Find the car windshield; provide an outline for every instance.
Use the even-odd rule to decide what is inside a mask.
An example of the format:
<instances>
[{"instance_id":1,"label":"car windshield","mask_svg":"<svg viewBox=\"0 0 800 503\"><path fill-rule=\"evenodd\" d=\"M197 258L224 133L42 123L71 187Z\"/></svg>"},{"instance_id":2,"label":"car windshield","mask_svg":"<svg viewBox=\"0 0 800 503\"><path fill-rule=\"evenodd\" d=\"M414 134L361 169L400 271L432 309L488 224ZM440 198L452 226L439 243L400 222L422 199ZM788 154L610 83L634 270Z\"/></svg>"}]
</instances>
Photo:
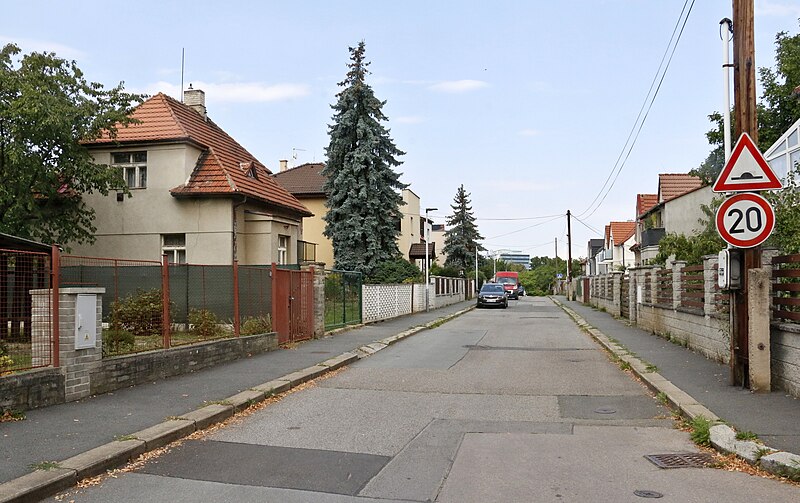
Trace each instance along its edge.
<instances>
[{"instance_id":1,"label":"car windshield","mask_svg":"<svg viewBox=\"0 0 800 503\"><path fill-rule=\"evenodd\" d=\"M497 279L498 284L499 283L506 284L516 284L516 279L512 277L501 277Z\"/></svg>"},{"instance_id":2,"label":"car windshield","mask_svg":"<svg viewBox=\"0 0 800 503\"><path fill-rule=\"evenodd\" d=\"M482 294L503 293L504 291L502 286L500 285L494 284L496 285L484 285L481 289L480 293Z\"/></svg>"}]
</instances>

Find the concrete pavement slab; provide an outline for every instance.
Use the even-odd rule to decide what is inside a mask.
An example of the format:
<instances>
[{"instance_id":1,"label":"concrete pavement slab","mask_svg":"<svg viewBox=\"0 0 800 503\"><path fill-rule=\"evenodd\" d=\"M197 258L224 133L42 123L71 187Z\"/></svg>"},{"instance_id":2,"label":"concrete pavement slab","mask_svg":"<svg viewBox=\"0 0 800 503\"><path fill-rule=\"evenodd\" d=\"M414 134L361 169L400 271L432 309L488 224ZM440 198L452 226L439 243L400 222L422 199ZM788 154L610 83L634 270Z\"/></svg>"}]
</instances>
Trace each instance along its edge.
<instances>
[{"instance_id":1,"label":"concrete pavement slab","mask_svg":"<svg viewBox=\"0 0 800 503\"><path fill-rule=\"evenodd\" d=\"M260 503L269 502L292 503L409 503L396 500L365 498L352 496L299 490L236 485L224 483L165 477L154 475L135 473L128 473L124 481L120 479L109 479L99 488L94 488L90 491L82 490L73 490L66 494L63 501L70 501L66 498L74 497L84 503L107 503L113 501L129 501L132 493L138 501L159 502L164 500L164 495L169 495L169 503L196 503L200 501L207 503Z\"/></svg>"},{"instance_id":2,"label":"concrete pavement slab","mask_svg":"<svg viewBox=\"0 0 800 503\"><path fill-rule=\"evenodd\" d=\"M645 455L697 451L684 432L660 428L604 427L575 426L573 435L541 435L476 433L465 435L452 468L437 501L465 503L492 501L515 502L546 501L580 502L591 501L639 501L633 491L644 489L664 494L664 500L691 503L704 503L710 501L742 502L763 501L791 501L797 498L797 487L739 473L700 468L660 469L644 458ZM591 480L592 484L577 484L575 478Z\"/></svg>"},{"instance_id":3,"label":"concrete pavement slab","mask_svg":"<svg viewBox=\"0 0 800 503\"><path fill-rule=\"evenodd\" d=\"M434 419L464 420L469 419L552 422L559 419L556 397L461 394L452 395L431 393L387 392L345 389L318 386L304 390L302 396L290 395L269 408L269 413L251 417L240 423L234 423L212 435L213 440L304 448L314 448L392 456L396 454ZM341 379L340 375L325 381L326 385ZM381 428L374 427L377 422Z\"/></svg>"}]
</instances>

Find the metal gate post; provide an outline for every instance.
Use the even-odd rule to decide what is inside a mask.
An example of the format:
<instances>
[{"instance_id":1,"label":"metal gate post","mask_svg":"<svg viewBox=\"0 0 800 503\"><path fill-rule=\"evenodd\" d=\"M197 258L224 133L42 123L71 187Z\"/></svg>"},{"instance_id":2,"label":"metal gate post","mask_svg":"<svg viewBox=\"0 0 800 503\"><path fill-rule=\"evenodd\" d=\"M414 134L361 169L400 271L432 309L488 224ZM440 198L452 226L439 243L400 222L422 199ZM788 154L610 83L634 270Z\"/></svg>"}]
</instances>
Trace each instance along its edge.
<instances>
[{"instance_id":1,"label":"metal gate post","mask_svg":"<svg viewBox=\"0 0 800 503\"><path fill-rule=\"evenodd\" d=\"M60 251L57 245L52 245L51 250L51 274L52 300L51 304L52 314L51 321L52 325L51 335L52 333L52 349L53 353L52 362L53 367L59 368L60 364L60 305L59 299L60 267Z\"/></svg>"},{"instance_id":2,"label":"metal gate post","mask_svg":"<svg viewBox=\"0 0 800 503\"><path fill-rule=\"evenodd\" d=\"M168 257L165 253L162 257L162 345L164 349L168 349L170 346L170 331L169 327L170 323L170 313L169 304L170 300L169 289L169 264Z\"/></svg>"},{"instance_id":3,"label":"metal gate post","mask_svg":"<svg viewBox=\"0 0 800 503\"><path fill-rule=\"evenodd\" d=\"M240 326L239 293L238 260L234 259L232 267L233 279L233 315L234 319L233 321L234 337L240 337Z\"/></svg>"}]
</instances>

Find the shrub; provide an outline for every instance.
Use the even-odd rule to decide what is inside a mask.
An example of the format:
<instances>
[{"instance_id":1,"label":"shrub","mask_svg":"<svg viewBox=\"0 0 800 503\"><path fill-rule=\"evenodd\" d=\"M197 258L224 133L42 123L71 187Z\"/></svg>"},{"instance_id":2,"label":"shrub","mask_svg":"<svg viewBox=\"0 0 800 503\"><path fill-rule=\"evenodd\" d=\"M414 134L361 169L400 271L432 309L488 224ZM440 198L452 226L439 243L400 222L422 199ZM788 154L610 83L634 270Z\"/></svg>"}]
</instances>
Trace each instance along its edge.
<instances>
[{"instance_id":1,"label":"shrub","mask_svg":"<svg viewBox=\"0 0 800 503\"><path fill-rule=\"evenodd\" d=\"M162 333L162 294L160 288L146 291L137 290L137 292L122 300L112 302L110 318L112 330L123 330L129 332L135 336L140 336L158 334ZM170 301L170 312L174 309L174 304Z\"/></svg>"},{"instance_id":2,"label":"shrub","mask_svg":"<svg viewBox=\"0 0 800 503\"><path fill-rule=\"evenodd\" d=\"M268 315L247 318L242 325L240 331L241 335L254 335L272 332L271 316L267 314Z\"/></svg>"},{"instance_id":3,"label":"shrub","mask_svg":"<svg viewBox=\"0 0 800 503\"><path fill-rule=\"evenodd\" d=\"M372 274L367 279L367 283L378 284L388 284L403 283L407 280L415 281L419 280L422 276L420 269L415 265L400 257L395 259L385 261L380 263Z\"/></svg>"},{"instance_id":4,"label":"shrub","mask_svg":"<svg viewBox=\"0 0 800 503\"><path fill-rule=\"evenodd\" d=\"M202 338L211 338L219 336L222 331L217 318L214 313L206 309L191 309L188 315L188 319L190 326L189 333Z\"/></svg>"},{"instance_id":5,"label":"shrub","mask_svg":"<svg viewBox=\"0 0 800 503\"><path fill-rule=\"evenodd\" d=\"M0 373L4 372L6 369L11 368L12 365L14 365L14 361L9 356L5 355L0 355Z\"/></svg>"},{"instance_id":6,"label":"shrub","mask_svg":"<svg viewBox=\"0 0 800 503\"><path fill-rule=\"evenodd\" d=\"M132 351L135 345L135 336L131 333L124 330L117 330L111 329L103 332L103 354L106 355L120 354Z\"/></svg>"}]
</instances>

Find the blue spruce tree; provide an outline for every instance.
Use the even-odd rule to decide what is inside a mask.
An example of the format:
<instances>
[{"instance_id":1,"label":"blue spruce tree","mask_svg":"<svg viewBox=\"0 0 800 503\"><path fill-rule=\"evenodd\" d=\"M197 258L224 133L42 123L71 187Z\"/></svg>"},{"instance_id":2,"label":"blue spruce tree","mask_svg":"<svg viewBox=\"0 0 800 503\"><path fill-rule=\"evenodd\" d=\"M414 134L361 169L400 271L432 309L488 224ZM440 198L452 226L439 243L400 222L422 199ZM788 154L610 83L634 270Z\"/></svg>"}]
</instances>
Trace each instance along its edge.
<instances>
[{"instance_id":1,"label":"blue spruce tree","mask_svg":"<svg viewBox=\"0 0 800 503\"><path fill-rule=\"evenodd\" d=\"M369 277L381 262L396 259L400 255L396 242L402 216L400 208L403 202L399 191L407 186L399 181L400 174L392 169L402 164L396 158L405 154L394 145L388 130L381 123L388 120L381 110L385 103L376 98L372 89L365 81L368 63L364 60L365 46L363 41L354 48L349 48L351 59L345 80L338 85L343 88L337 96L338 100L333 106L333 124L329 126L330 143L326 150L327 162L322 174L326 177L325 189L328 211L324 219L326 223L324 234L332 240L335 268L362 272Z\"/></svg>"}]
</instances>

